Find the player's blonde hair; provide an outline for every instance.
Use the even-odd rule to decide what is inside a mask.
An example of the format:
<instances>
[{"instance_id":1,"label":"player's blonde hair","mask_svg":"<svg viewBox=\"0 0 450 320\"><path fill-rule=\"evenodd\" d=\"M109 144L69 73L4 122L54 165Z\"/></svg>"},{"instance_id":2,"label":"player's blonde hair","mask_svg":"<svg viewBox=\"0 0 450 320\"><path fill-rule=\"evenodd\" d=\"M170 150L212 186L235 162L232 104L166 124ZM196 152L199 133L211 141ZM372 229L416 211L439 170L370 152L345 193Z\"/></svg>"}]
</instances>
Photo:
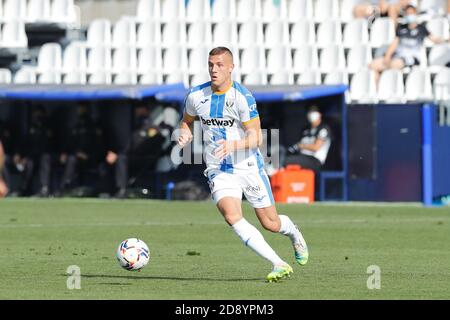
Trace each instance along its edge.
<instances>
[{"instance_id":1,"label":"player's blonde hair","mask_svg":"<svg viewBox=\"0 0 450 320\"><path fill-rule=\"evenodd\" d=\"M233 62L233 55L231 51L231 50L226 47L215 47L209 52L209 56L213 56L217 55L224 54L224 53L229 54Z\"/></svg>"}]
</instances>

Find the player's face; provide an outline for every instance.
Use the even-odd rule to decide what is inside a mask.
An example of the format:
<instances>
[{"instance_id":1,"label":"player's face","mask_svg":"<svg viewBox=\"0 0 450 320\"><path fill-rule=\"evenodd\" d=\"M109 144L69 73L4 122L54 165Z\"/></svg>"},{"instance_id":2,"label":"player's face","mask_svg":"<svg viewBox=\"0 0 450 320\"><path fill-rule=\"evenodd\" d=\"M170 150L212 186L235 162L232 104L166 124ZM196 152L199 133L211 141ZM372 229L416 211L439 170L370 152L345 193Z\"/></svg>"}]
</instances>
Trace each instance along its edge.
<instances>
[{"instance_id":1,"label":"player's face","mask_svg":"<svg viewBox=\"0 0 450 320\"><path fill-rule=\"evenodd\" d=\"M209 69L209 73L211 80L212 85L219 90L223 89L228 86L231 80L231 73L234 67L231 56L226 53L217 55L209 56L208 63Z\"/></svg>"}]
</instances>

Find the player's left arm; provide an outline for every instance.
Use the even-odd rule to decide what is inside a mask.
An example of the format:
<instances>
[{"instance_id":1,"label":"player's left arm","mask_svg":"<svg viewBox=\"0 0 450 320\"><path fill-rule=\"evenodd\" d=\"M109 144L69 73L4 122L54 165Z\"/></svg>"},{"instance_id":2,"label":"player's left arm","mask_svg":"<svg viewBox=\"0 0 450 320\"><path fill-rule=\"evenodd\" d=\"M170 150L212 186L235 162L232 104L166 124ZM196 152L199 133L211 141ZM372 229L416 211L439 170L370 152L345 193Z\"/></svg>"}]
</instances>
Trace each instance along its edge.
<instances>
[{"instance_id":1,"label":"player's left arm","mask_svg":"<svg viewBox=\"0 0 450 320\"><path fill-rule=\"evenodd\" d=\"M224 158L231 153L240 150L249 149L253 149L258 147L263 143L263 138L261 128L260 120L259 116L258 116L248 121L243 123L245 135L244 139L238 140L222 140L218 141L218 147L215 152L215 156L220 159Z\"/></svg>"}]
</instances>

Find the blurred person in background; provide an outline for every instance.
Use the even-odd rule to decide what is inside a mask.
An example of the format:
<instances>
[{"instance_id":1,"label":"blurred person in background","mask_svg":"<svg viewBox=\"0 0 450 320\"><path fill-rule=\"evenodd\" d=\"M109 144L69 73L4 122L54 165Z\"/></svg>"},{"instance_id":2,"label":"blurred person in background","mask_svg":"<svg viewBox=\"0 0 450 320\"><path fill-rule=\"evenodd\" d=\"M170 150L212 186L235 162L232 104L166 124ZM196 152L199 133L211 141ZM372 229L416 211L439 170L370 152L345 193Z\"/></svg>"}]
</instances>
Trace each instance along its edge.
<instances>
[{"instance_id":1,"label":"blurred person in background","mask_svg":"<svg viewBox=\"0 0 450 320\"><path fill-rule=\"evenodd\" d=\"M0 198L1 198L6 196L8 192L8 188L3 178L3 171L5 160L5 155L1 141L0 142Z\"/></svg>"},{"instance_id":2,"label":"blurred person in background","mask_svg":"<svg viewBox=\"0 0 450 320\"><path fill-rule=\"evenodd\" d=\"M364 0L360 0L354 7L353 12L355 18L384 17L390 17L397 24L397 18L403 16L406 6L417 3L416 1L408 0L374 0L368 1Z\"/></svg>"}]
</instances>

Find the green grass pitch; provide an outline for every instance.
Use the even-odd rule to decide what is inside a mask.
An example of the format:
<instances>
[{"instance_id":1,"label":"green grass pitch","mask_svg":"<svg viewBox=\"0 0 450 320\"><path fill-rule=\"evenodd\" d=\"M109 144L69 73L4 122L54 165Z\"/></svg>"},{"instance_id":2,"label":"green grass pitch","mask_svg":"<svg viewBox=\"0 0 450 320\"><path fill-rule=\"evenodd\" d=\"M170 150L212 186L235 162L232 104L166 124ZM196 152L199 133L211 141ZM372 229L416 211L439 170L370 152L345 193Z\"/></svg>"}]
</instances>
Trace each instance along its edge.
<instances>
[{"instance_id":1,"label":"green grass pitch","mask_svg":"<svg viewBox=\"0 0 450 320\"><path fill-rule=\"evenodd\" d=\"M332 204L302 205L277 205L278 211L288 215L299 225L310 247L310 260L304 268L295 264L289 240L283 236L263 231L265 238L279 254L294 267L293 277L278 283L266 283L264 279L271 265L244 246L222 219L212 202L118 201L114 200L78 199L45 200L35 199L5 199L0 202L0 299L289 299L450 299L450 208L424 208L419 205ZM116 248L122 240L131 237L140 237L150 246L152 261L140 272L130 272L120 268L115 258ZM71 265L77 265L81 271L81 290L68 290L66 269ZM369 290L367 286L371 264L380 267L381 288ZM261 230L251 207L244 202L244 216Z\"/></svg>"}]
</instances>

